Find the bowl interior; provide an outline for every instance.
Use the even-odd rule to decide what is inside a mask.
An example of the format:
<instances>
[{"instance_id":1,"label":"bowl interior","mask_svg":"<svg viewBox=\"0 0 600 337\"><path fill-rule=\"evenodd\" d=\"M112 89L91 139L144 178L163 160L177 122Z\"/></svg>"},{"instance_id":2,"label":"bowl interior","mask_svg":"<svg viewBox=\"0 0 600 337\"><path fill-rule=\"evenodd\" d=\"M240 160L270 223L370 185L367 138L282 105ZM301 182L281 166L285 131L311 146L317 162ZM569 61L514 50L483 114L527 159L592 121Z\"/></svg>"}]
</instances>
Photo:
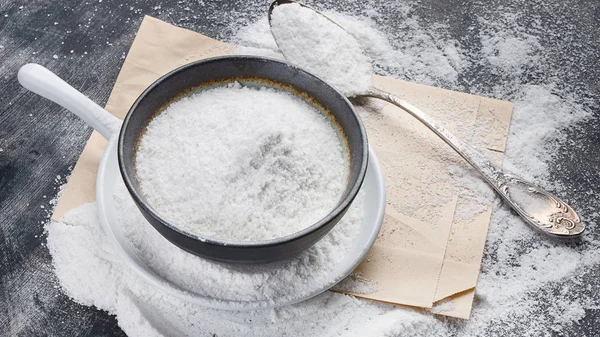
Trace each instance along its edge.
<instances>
[{"instance_id":1,"label":"bowl interior","mask_svg":"<svg viewBox=\"0 0 600 337\"><path fill-rule=\"evenodd\" d=\"M162 77L144 91L133 105L124 121L119 139L118 154L119 164L125 184L137 204L166 226L188 236L204 241L243 246L255 244L268 244L274 241L289 240L317 229L330 221L346 209L356 195L362 183L366 171L368 152L365 132L360 119L349 101L334 89L316 77L300 69L279 61L257 57L243 56L232 56L209 59L196 62L181 67ZM286 237L260 242L228 242L206 238L178 229L177 224L170 223L168 219L162 218L148 203L142 193L135 170L136 149L140 138L149 122L171 102L184 95L204 87L232 82L234 79L243 82L262 82L293 91L307 100L312 101L326 110L334 123L338 126L347 142L347 156L349 167L346 188L335 209L319 222L301 231Z\"/></svg>"}]
</instances>

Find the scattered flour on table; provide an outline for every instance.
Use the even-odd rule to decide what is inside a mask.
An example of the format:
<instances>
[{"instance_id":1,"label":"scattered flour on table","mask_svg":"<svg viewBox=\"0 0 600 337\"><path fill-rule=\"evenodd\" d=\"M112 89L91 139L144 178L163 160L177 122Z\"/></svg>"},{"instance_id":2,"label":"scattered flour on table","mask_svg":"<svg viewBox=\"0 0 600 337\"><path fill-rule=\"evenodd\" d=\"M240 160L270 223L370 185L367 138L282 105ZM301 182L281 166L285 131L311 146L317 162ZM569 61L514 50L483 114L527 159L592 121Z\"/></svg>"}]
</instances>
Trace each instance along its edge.
<instances>
[{"instance_id":1,"label":"scattered flour on table","mask_svg":"<svg viewBox=\"0 0 600 337\"><path fill-rule=\"evenodd\" d=\"M373 293L377 291L377 284L374 282L364 277L363 277L362 273L353 273L339 283L334 286L332 290L339 292L353 293L358 294L369 294Z\"/></svg>"},{"instance_id":2,"label":"scattered flour on table","mask_svg":"<svg viewBox=\"0 0 600 337\"><path fill-rule=\"evenodd\" d=\"M595 231L600 215L596 209L582 209L582 216L588 220L589 231L580 243L568 244L547 240L532 231L506 207L495 203L481 274L477 285L473 312L469 321L437 318L430 314L376 303L328 292L302 303L276 310L241 312L218 311L189 306L173 298L152 292L139 281L135 291L113 292L111 268L122 268L111 252L90 260L77 259L79 251L93 250L98 255L107 244L92 228L98 225L93 204L75 210L67 218L73 226L64 226L60 229L72 231L69 235L82 235L81 239L68 240L67 234L57 236L66 241L52 253L64 290L79 302L96 305L117 315L121 327L131 336L211 335L224 336L272 336L291 335L320 336L500 336L515 335L532 337L570 334L572 327L589 312L600 308L600 300L597 295L600 282L591 276L600 263L600 241ZM375 71L380 74L513 101L515 105L504 165L521 175L531 178L560 194L564 186L550 183L549 168L557 144L563 144L571 131L576 133L576 125L585 121L591 112L581 103L583 99L569 89L551 81L531 81L526 75L533 69L548 71L561 66L545 60L557 50L547 49L542 39L544 31L529 30L519 16L504 16L493 8L488 8L489 19L480 18L477 22L482 31L471 34L482 47L469 54L462 53L461 42L445 37L444 26L423 24L406 4L371 2L380 13L370 9L355 17L322 9L356 36L372 58ZM232 41L252 47L252 53L277 55L265 18L246 25ZM452 173L464 182L472 197L486 201L490 196L485 186L472 171L452 168ZM469 71L486 72L500 76L484 85L458 85L460 77ZM386 13L399 17L398 26L381 31L374 29ZM103 282L107 287L82 291L85 282ZM436 304L433 310L442 312L453 308L452 301ZM265 14L264 5L257 5L247 10ZM73 259L55 257L73 249ZM144 301L152 301L153 310L142 310ZM87 275L97 276L98 280L91 280ZM515 10L504 6L501 11Z\"/></svg>"},{"instance_id":3,"label":"scattered flour on table","mask_svg":"<svg viewBox=\"0 0 600 337\"><path fill-rule=\"evenodd\" d=\"M271 17L272 32L280 49L288 61L305 69L318 76L347 96L352 96L366 92L370 88L372 72L370 59L363 51L356 39L342 28L315 11L309 8L304 7L296 3L279 5L274 8ZM323 44L322 41L329 41Z\"/></svg>"},{"instance_id":4,"label":"scattered flour on table","mask_svg":"<svg viewBox=\"0 0 600 337\"><path fill-rule=\"evenodd\" d=\"M540 57L539 51L541 47L536 38L530 35L523 38L525 39L512 36L508 33L501 32L490 36L485 34L481 35L482 47L482 51L487 57L487 61L492 67L491 69L497 74L507 76L516 76L521 75L524 71L524 67L533 62L538 62Z\"/></svg>"},{"instance_id":5,"label":"scattered flour on table","mask_svg":"<svg viewBox=\"0 0 600 337\"><path fill-rule=\"evenodd\" d=\"M349 168L345 160L343 141L326 115L302 99L286 91L272 88L253 88L234 83L223 87L209 89L184 97L170 105L149 123L136 151L136 171L142 191L151 206L160 214L185 230L207 237L229 241L254 241L265 240L292 234L313 224L326 216L337 204L344 191Z\"/></svg>"}]
</instances>

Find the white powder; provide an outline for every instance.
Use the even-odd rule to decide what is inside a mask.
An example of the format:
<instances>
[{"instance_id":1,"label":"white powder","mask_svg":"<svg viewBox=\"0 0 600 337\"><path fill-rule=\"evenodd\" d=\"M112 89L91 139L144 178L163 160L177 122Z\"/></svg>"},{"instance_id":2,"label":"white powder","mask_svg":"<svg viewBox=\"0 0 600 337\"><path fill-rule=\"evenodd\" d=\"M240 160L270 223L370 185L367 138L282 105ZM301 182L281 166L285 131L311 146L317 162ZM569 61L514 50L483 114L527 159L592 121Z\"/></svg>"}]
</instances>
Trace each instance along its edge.
<instances>
[{"instance_id":1,"label":"white powder","mask_svg":"<svg viewBox=\"0 0 600 337\"><path fill-rule=\"evenodd\" d=\"M182 229L208 237L230 241L256 241L280 237L294 233L315 223L335 208L344 190L348 172L348 168L338 134L327 117L302 99L288 92L271 88L250 88L236 83L224 87L208 89L185 97L171 104L149 123L136 155L136 169L141 188L150 205L159 213Z\"/></svg>"},{"instance_id":2,"label":"white powder","mask_svg":"<svg viewBox=\"0 0 600 337\"><path fill-rule=\"evenodd\" d=\"M220 335L230 335L240 331L249 331L241 325L258 321L271 326L255 330L248 334L260 336L265 329L273 333L279 329L271 323L285 319L285 312L313 311L306 303L317 303L333 297L332 303L352 303L358 307L365 305L340 295L325 294L314 300L284 309L243 312L212 310L182 302L148 286L123 264L100 228L95 202L77 208L66 214L62 222L49 223L47 245L52 255L56 273L66 293L80 303L95 306L118 316L120 326L131 336L172 335L179 331L181 335L195 335L202 331L212 331ZM126 235L140 256L161 275L182 288L207 296L220 299L250 300L270 300L274 303L304 296L311 290L329 280L329 274L337 267L347 251L357 239L358 229L363 218L364 195L361 191L347 213L334 229L315 245L294 258L277 263L257 266L229 265L205 260L185 252L170 243L153 229L144 219L127 193L124 184L120 182L115 193L115 200ZM166 315L175 321L165 325ZM289 322L297 327L300 322Z\"/></svg>"},{"instance_id":3,"label":"white powder","mask_svg":"<svg viewBox=\"0 0 600 337\"><path fill-rule=\"evenodd\" d=\"M540 180L544 183L551 162L549 157L553 151L552 143L565 140L568 135L563 133L557 133L556 130L570 126L589 117L591 113L576 103L572 94L562 93L563 98L554 93L553 85L521 85L519 92L514 99L515 111L507 144L508 151L514 151L514 155L508 157L504 164L508 168L519 173L526 178L532 180ZM544 186L550 188L557 188L552 186Z\"/></svg>"},{"instance_id":4,"label":"white powder","mask_svg":"<svg viewBox=\"0 0 600 337\"><path fill-rule=\"evenodd\" d=\"M492 36L482 35L481 40L483 45L482 52L488 55L487 60L492 66L493 71L498 74L505 76L510 73L513 76L522 74L526 65L539 60L540 56L538 52L541 48L536 38L532 36L528 36L524 39L510 36L504 33L500 33Z\"/></svg>"},{"instance_id":5,"label":"white powder","mask_svg":"<svg viewBox=\"0 0 600 337\"><path fill-rule=\"evenodd\" d=\"M52 222L48 225L48 240L47 245L52 255L56 274L61 281L61 285L68 295L79 300L81 304L92 305L110 311L114 311L116 307L116 300L120 279L120 262L101 229L97 215L97 209L95 203L81 205L65 215L62 223Z\"/></svg>"},{"instance_id":6,"label":"white powder","mask_svg":"<svg viewBox=\"0 0 600 337\"><path fill-rule=\"evenodd\" d=\"M377 284L369 279L364 278L361 273L353 273L345 279L333 287L332 290L339 292L349 292L359 294L369 294L374 293L377 289Z\"/></svg>"},{"instance_id":7,"label":"white powder","mask_svg":"<svg viewBox=\"0 0 600 337\"><path fill-rule=\"evenodd\" d=\"M316 12L297 3L275 6L271 18L272 31L279 47L288 61L297 65L320 77L347 96L354 96L365 92L371 87L371 62L368 56L364 54L362 48L352 36L342 28Z\"/></svg>"},{"instance_id":8,"label":"white powder","mask_svg":"<svg viewBox=\"0 0 600 337\"><path fill-rule=\"evenodd\" d=\"M369 17L356 17L325 10L325 14L354 36L372 59L374 68L378 74L408 79L425 84L436 85L443 85L456 82L458 76L458 72L468 65L468 61L462 57L462 52L456 41L446 39L442 36L438 36L434 26L426 30L419 25L415 17L409 16L404 17L386 34L377 28L378 26L374 19ZM402 34L390 39L388 34Z\"/></svg>"}]
</instances>

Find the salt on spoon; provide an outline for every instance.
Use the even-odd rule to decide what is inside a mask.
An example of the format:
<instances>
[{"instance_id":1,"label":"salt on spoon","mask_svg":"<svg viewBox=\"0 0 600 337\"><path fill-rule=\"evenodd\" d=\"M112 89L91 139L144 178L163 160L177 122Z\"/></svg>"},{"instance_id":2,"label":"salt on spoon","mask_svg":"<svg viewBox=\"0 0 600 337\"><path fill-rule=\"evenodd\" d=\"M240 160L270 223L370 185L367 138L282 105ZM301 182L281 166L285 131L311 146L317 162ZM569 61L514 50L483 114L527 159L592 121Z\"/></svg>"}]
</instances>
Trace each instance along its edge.
<instances>
[{"instance_id":1,"label":"salt on spoon","mask_svg":"<svg viewBox=\"0 0 600 337\"><path fill-rule=\"evenodd\" d=\"M287 60L314 73L349 97L371 97L381 99L395 105L409 113L438 135L470 164L478 170L488 184L532 227L547 235L560 238L572 238L580 236L586 228L576 213L568 204L554 195L523 179L505 170L491 161L485 156L451 133L418 108L388 92L373 87L371 81L372 70L370 60L356 39L342 27L321 13L310 7L290 0L276 0L269 6L268 19L272 34L281 52Z\"/></svg>"}]
</instances>

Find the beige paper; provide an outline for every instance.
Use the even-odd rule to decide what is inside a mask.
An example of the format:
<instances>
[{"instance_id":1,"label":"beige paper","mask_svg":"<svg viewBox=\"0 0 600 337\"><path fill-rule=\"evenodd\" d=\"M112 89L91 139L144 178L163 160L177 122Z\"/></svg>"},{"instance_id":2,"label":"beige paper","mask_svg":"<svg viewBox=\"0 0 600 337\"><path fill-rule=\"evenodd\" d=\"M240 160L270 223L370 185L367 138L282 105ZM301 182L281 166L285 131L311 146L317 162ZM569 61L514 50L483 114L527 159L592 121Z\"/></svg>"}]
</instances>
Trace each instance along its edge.
<instances>
[{"instance_id":1,"label":"beige paper","mask_svg":"<svg viewBox=\"0 0 600 337\"><path fill-rule=\"evenodd\" d=\"M475 287L491 212L489 204L479 204L460 195L454 211L450 216L444 210L450 200L464 189L462 181L453 178L449 171L453 167L468 169L467 164L447 145L413 117L395 106L389 105L374 113L364 112L363 119L367 127L370 144L375 148L386 176L386 193L388 202L384 224L373 249L381 255L384 251L386 258L365 260L357 269L361 274L361 278L377 283L377 292L370 294L353 294L359 297L430 308L440 301L451 302L452 310L445 311L440 314L464 318L469 316ZM375 76L373 84L407 100L440 122L456 135L472 144L492 150L487 152L492 158L500 162L505 145L512 108L511 103ZM395 275L400 281L396 284L388 282L381 283L381 271L391 267L388 260L407 266ZM393 231L398 232L398 224L391 224L389 220L392 213L401 213L407 220L402 222L402 237L387 237L387 232ZM425 238L430 241L450 232L443 245L422 244L422 226L436 229ZM398 289L406 280L421 278L421 285L403 290ZM435 255L441 259L439 264L430 263ZM431 287L431 278L436 279L436 288ZM407 244L411 245L410 254L403 248ZM429 277L423 273L426 265ZM381 246L395 247L382 250ZM440 257L440 247L445 250ZM420 265L416 273L414 265Z\"/></svg>"},{"instance_id":2,"label":"beige paper","mask_svg":"<svg viewBox=\"0 0 600 337\"><path fill-rule=\"evenodd\" d=\"M375 148L385 174L388 203L384 225L369 258L359 268L365 276L378 284L378 290L372 297L378 300L398 304L428 307L441 300L453 302L454 308L440 314L467 318L470 310L491 211L482 212L472 219L457 220L457 209L470 206L460 196L461 187L451 179L447 169L449 165L465 166L464 162L430 132L407 114L389 104L382 109L363 113L370 143ZM207 57L232 54L234 46L211 39L200 34L173 26L151 17L145 17L121 70L106 106L107 110L118 117L123 118L134 101L147 86L167 72L184 64ZM384 77L374 76L374 83L406 99L430 114L460 136L473 143L494 150L493 155L501 159L513 105L508 103L411 83ZM95 175L106 141L95 131L84 149L53 215L53 219L60 219L68 210L95 199ZM470 130L477 126L484 126L480 136L461 134L460 130Z\"/></svg>"},{"instance_id":3,"label":"beige paper","mask_svg":"<svg viewBox=\"0 0 600 337\"><path fill-rule=\"evenodd\" d=\"M448 239L448 235L452 222L458 196L454 196L443 208L436 223L425 223L397 212L391 207L387 207L382 228L374 245L363 262L354 271L361 274L361 278L375 283L377 290L367 295L351 293L356 296L391 303L428 308L432 307Z\"/></svg>"}]
</instances>

